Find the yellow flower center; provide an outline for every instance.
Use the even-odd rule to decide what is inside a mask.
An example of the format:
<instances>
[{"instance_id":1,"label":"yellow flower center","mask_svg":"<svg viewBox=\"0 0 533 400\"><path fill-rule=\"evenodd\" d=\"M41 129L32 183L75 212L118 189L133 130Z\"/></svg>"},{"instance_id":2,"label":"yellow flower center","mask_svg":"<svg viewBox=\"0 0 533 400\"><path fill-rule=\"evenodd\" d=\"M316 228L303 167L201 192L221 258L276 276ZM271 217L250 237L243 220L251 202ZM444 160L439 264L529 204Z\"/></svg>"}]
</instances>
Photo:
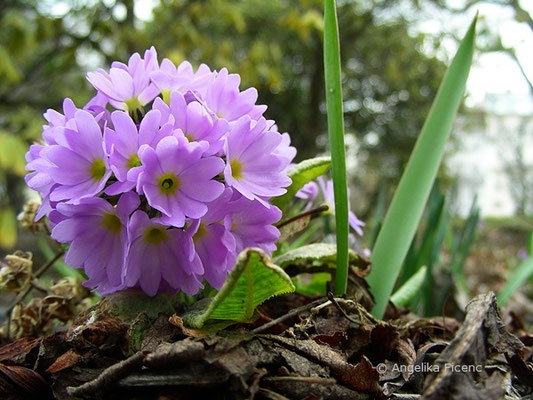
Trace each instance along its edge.
<instances>
[{"instance_id":1,"label":"yellow flower center","mask_svg":"<svg viewBox=\"0 0 533 400\"><path fill-rule=\"evenodd\" d=\"M111 232L111 233L116 234L120 233L122 228L122 224L119 218L113 213L104 213L102 220L102 225Z\"/></svg>"},{"instance_id":2,"label":"yellow flower center","mask_svg":"<svg viewBox=\"0 0 533 400\"><path fill-rule=\"evenodd\" d=\"M204 223L200 223L200 224L197 231L193 237L193 241L196 243L197 240L203 237L207 234L207 230Z\"/></svg>"},{"instance_id":3,"label":"yellow flower center","mask_svg":"<svg viewBox=\"0 0 533 400\"><path fill-rule=\"evenodd\" d=\"M158 245L166 239L168 235L165 229L161 227L153 226L146 230L144 234L144 241L154 245Z\"/></svg>"},{"instance_id":4,"label":"yellow flower center","mask_svg":"<svg viewBox=\"0 0 533 400\"><path fill-rule=\"evenodd\" d=\"M106 167L104 161L101 159L95 159L91 165L90 168L89 172L92 178L96 181L98 181L103 178L106 172Z\"/></svg>"},{"instance_id":5,"label":"yellow flower center","mask_svg":"<svg viewBox=\"0 0 533 400\"><path fill-rule=\"evenodd\" d=\"M159 189L161 193L167 195L171 195L175 193L178 189L180 185L179 180L174 174L170 173L166 173L159 177L157 182Z\"/></svg>"},{"instance_id":6,"label":"yellow flower center","mask_svg":"<svg viewBox=\"0 0 533 400\"><path fill-rule=\"evenodd\" d=\"M138 109L142 109L143 107L141 103L137 97L134 97L129 99L124 102L126 106L127 110L127 111L131 112Z\"/></svg>"},{"instance_id":7,"label":"yellow flower center","mask_svg":"<svg viewBox=\"0 0 533 400\"><path fill-rule=\"evenodd\" d=\"M232 173L233 178L237 179L237 180L242 178L242 173L243 165L238 159L234 158L230 161L230 166Z\"/></svg>"},{"instance_id":8,"label":"yellow flower center","mask_svg":"<svg viewBox=\"0 0 533 400\"><path fill-rule=\"evenodd\" d=\"M140 160L137 154L133 154L129 159L127 163L127 168L129 169L140 166L141 164Z\"/></svg>"},{"instance_id":9,"label":"yellow flower center","mask_svg":"<svg viewBox=\"0 0 533 400\"><path fill-rule=\"evenodd\" d=\"M185 134L185 136L188 140L189 142L193 142L195 140L193 136L190 134Z\"/></svg>"},{"instance_id":10,"label":"yellow flower center","mask_svg":"<svg viewBox=\"0 0 533 400\"><path fill-rule=\"evenodd\" d=\"M167 105L170 105L170 97L171 91L169 90L164 90L161 92L163 100Z\"/></svg>"}]
</instances>

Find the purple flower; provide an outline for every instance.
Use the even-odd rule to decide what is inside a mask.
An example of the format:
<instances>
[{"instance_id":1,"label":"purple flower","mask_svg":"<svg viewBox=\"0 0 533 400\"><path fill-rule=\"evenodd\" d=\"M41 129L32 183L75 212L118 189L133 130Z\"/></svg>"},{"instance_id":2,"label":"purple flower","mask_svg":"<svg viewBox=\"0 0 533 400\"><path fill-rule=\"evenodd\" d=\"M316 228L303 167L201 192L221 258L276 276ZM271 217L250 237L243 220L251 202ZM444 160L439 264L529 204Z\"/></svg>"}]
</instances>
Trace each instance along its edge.
<instances>
[{"instance_id":1,"label":"purple flower","mask_svg":"<svg viewBox=\"0 0 533 400\"><path fill-rule=\"evenodd\" d=\"M207 147L206 142L195 142L189 143L187 139L170 136L161 140L154 149L146 145L142 146L139 152L143 170L138 177L137 191L146 195L149 205L163 213L161 222L183 228L186 218L198 219L205 215L208 210L206 203L213 201L222 194L225 185L212 179L224 169L224 162L218 157L202 157Z\"/></svg>"},{"instance_id":2,"label":"purple flower","mask_svg":"<svg viewBox=\"0 0 533 400\"><path fill-rule=\"evenodd\" d=\"M333 185L333 181L330 179L326 182L323 177L319 177L317 180L325 200L331 211L333 214L335 211L334 192ZM364 227L365 223L357 218L357 216L349 209L349 224L354 231L361 237L363 233L362 227ZM349 198L349 192L348 195Z\"/></svg>"},{"instance_id":3,"label":"purple flower","mask_svg":"<svg viewBox=\"0 0 533 400\"><path fill-rule=\"evenodd\" d=\"M192 239L188 232L163 225L149 219L146 213L137 210L132 216L128 228L130 246L124 272L125 286L130 287L140 286L145 293L151 296L155 295L161 287L173 290L181 290L189 294L195 294L202 286L200 281L203 270L201 262L195 251Z\"/></svg>"},{"instance_id":4,"label":"purple flower","mask_svg":"<svg viewBox=\"0 0 533 400\"><path fill-rule=\"evenodd\" d=\"M290 185L291 181L283 170L287 167L284 159L274 152L282 142L283 138L278 132L266 130L266 121L262 118L258 121L253 121L248 117L243 117L233 125L231 130L227 137L225 148L227 162L224 174L227 184L235 189L245 197L251 200L257 200L266 207L270 206L263 197L273 197L281 195L287 192L284 188Z\"/></svg>"},{"instance_id":5,"label":"purple flower","mask_svg":"<svg viewBox=\"0 0 533 400\"><path fill-rule=\"evenodd\" d=\"M102 134L99 126L93 116L87 111L76 111L74 118L68 122L66 127L55 135L55 140L57 144L43 147L39 154L43 159L38 166L37 162L31 163L27 167L41 173L47 174L55 185L50 194L50 201L66 201L70 203L78 203L81 199L91 197L102 191L106 182L111 174L102 141Z\"/></svg>"},{"instance_id":6,"label":"purple flower","mask_svg":"<svg viewBox=\"0 0 533 400\"><path fill-rule=\"evenodd\" d=\"M114 207L104 199L96 198L82 199L77 205L61 203L57 205L57 212L60 220L52 230L52 237L62 243L71 243L65 257L65 262L71 266L77 268L83 267L89 278L86 286L98 286L100 292L115 291L111 288L121 287L124 262L127 248L127 229L128 217L139 205L139 197L132 191L121 196L116 207Z\"/></svg>"},{"instance_id":7,"label":"purple flower","mask_svg":"<svg viewBox=\"0 0 533 400\"><path fill-rule=\"evenodd\" d=\"M203 266L204 272L204 278L208 281L210 285L218 289L222 286L228 273L234 265L237 256L235 239L228 228L224 224L224 219L235 207L231 200L233 192L228 187L219 198L208 204L208 212L203 216L201 220L195 220L188 229L193 238L195 249L199 256Z\"/></svg>"},{"instance_id":8,"label":"purple flower","mask_svg":"<svg viewBox=\"0 0 533 400\"><path fill-rule=\"evenodd\" d=\"M277 207L273 206L266 208L258 201L251 201L244 197L240 197L233 201L231 205L231 210L239 210L233 212L225 218L225 225L231 232L234 236L236 243L236 250L237 254L246 248L251 247L258 247L269 253L277 248L275 244L281 234L278 229L272 225L281 219L281 212Z\"/></svg>"},{"instance_id":9,"label":"purple flower","mask_svg":"<svg viewBox=\"0 0 533 400\"><path fill-rule=\"evenodd\" d=\"M201 64L196 73L194 73L191 64L186 61L182 62L177 68L169 59L163 59L159 69L151 73L150 77L160 91L165 102L170 105L170 93L177 92L184 94L188 91L192 91L197 93L201 96L205 95L207 89L215 77L215 75L205 64Z\"/></svg>"},{"instance_id":10,"label":"purple flower","mask_svg":"<svg viewBox=\"0 0 533 400\"><path fill-rule=\"evenodd\" d=\"M92 85L101 93L105 95L112 106L118 109L130 111L140 108L150 102L159 94L159 90L155 84L151 82L150 74L158 69L157 53L154 47L149 48L145 53L143 60L138 53L134 53L130 58L127 65L119 62L114 62L109 73L100 68L95 72L89 72L86 77Z\"/></svg>"},{"instance_id":11,"label":"purple flower","mask_svg":"<svg viewBox=\"0 0 533 400\"><path fill-rule=\"evenodd\" d=\"M219 118L225 119L229 122L236 121L241 117L246 115L255 120L259 119L267 108L263 105L255 105L258 95L256 88L250 88L240 92L239 88L240 82L240 76L237 74L229 74L226 68L223 67L207 90L205 97L205 102L208 108Z\"/></svg>"},{"instance_id":12,"label":"purple flower","mask_svg":"<svg viewBox=\"0 0 533 400\"><path fill-rule=\"evenodd\" d=\"M313 181L311 181L304 185L295 195L297 198L309 200L311 202L317 197L319 189L317 183Z\"/></svg>"},{"instance_id":13,"label":"purple flower","mask_svg":"<svg viewBox=\"0 0 533 400\"><path fill-rule=\"evenodd\" d=\"M170 107L168 107L160 101L153 107L157 109L164 115L168 115L173 124L174 128L178 130L177 135L186 137L189 142L196 141L206 141L208 146L204 156L214 155L220 153L224 144L223 136L228 130L229 126L225 120L213 119L205 108L201 103L194 101L187 104L184 96L177 92L173 92L170 101Z\"/></svg>"},{"instance_id":14,"label":"purple flower","mask_svg":"<svg viewBox=\"0 0 533 400\"><path fill-rule=\"evenodd\" d=\"M52 209L50 202L50 192L54 186L54 182L50 176L46 171L54 165L40 154L46 146L32 144L25 156L26 162L26 170L32 171L25 176L25 181L28 186L39 193L42 198L42 202L36 214L35 221L39 220L44 216L49 214Z\"/></svg>"},{"instance_id":15,"label":"purple flower","mask_svg":"<svg viewBox=\"0 0 533 400\"><path fill-rule=\"evenodd\" d=\"M71 99L65 98L63 102L63 109L64 115L52 109L48 109L43 116L47 120L48 124L43 126L43 131L42 136L46 144L57 144L54 138L55 128L64 128L69 120L73 119L75 114L79 109L75 106Z\"/></svg>"},{"instance_id":16,"label":"purple flower","mask_svg":"<svg viewBox=\"0 0 533 400\"><path fill-rule=\"evenodd\" d=\"M172 134L172 124L166 124L160 128L161 116L159 111L155 110L151 110L145 115L138 128L131 118L126 112L116 111L111 115L114 129L106 128L104 136L104 142L110 156L109 160L110 166L114 174L118 181L106 188L106 194L113 195L127 191L135 187L138 173L128 174L131 169L141 165L138 153L140 146L144 145L155 146L162 138Z\"/></svg>"}]
</instances>

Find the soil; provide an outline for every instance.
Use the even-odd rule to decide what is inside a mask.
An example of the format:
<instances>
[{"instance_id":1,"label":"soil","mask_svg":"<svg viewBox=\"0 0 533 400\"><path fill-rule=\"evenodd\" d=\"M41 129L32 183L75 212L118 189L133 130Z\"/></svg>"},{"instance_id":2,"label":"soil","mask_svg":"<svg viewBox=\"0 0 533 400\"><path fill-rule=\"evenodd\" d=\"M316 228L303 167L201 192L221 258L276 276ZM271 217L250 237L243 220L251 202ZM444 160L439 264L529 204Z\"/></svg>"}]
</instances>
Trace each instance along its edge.
<instances>
[{"instance_id":1,"label":"soil","mask_svg":"<svg viewBox=\"0 0 533 400\"><path fill-rule=\"evenodd\" d=\"M105 299L79 318L67 331L54 333L42 338L23 338L0 347L0 398L8 400L31 399L268 399L276 400L291 399L496 399L533 398L533 337L526 332L517 318L505 324L497 307L494 293L479 294L468 305L463 323L444 317L424 319L390 306L384 321L375 320L361 303L349 298L315 298L292 294L273 298L258 309L255 322L231 326L215 333L184 327L179 316L184 309L177 307L175 315L147 313L121 315L112 299Z\"/></svg>"}]
</instances>

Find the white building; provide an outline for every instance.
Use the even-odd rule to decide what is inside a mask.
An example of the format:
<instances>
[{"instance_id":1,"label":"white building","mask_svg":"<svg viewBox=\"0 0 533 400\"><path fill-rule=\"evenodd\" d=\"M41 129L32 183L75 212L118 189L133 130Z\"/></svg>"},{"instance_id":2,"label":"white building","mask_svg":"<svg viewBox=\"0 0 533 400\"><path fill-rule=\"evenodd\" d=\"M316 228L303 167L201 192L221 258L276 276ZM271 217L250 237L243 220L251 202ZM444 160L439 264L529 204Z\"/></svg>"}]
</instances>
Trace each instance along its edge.
<instances>
[{"instance_id":1,"label":"white building","mask_svg":"<svg viewBox=\"0 0 533 400\"><path fill-rule=\"evenodd\" d=\"M455 202L455 209L461 215L466 215L474 197L477 193L482 216L514 216L520 208L520 198L527 203L525 210L532 214L533 198L533 101L530 95L520 96L508 93L497 94L487 94L480 110L480 123L472 123L472 119L468 117L458 123L453 133L458 144L456 151L448 155L448 163L451 173L457 177L457 192Z\"/></svg>"}]
</instances>

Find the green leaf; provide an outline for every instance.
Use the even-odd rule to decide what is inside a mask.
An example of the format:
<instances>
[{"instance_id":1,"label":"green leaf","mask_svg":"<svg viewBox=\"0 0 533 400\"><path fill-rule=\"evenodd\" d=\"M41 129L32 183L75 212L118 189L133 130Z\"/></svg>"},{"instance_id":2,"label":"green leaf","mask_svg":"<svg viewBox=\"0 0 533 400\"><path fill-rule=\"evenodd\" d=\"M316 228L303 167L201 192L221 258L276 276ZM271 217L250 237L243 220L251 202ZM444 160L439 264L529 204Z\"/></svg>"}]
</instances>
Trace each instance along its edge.
<instances>
[{"instance_id":1,"label":"green leaf","mask_svg":"<svg viewBox=\"0 0 533 400\"><path fill-rule=\"evenodd\" d=\"M198 303L188 312L184 314L183 321L186 326L197 329L201 328L207 323L216 323L222 321L228 321L243 322L251 319L254 313L255 308L269 298L276 295L293 292L295 288L289 276L279 267L273 264L269 258L261 249L250 248L243 251L239 256L235 266L221 289L215 297Z\"/></svg>"},{"instance_id":2,"label":"green leaf","mask_svg":"<svg viewBox=\"0 0 533 400\"><path fill-rule=\"evenodd\" d=\"M466 279L464 275L464 265L474 239L479 219L480 210L477 204L477 198L474 198L469 214L466 220L461 233L454 245L450 265L451 265L450 269L456 281L460 286L461 289L468 295L468 288L466 283Z\"/></svg>"},{"instance_id":3,"label":"green leaf","mask_svg":"<svg viewBox=\"0 0 533 400\"><path fill-rule=\"evenodd\" d=\"M271 203L283 210L289 203L298 191L306 184L327 172L331 165L331 161L330 157L318 157L312 159L304 160L289 170L286 174L291 178L292 182L291 185L287 188L287 192L283 195L275 198L271 200Z\"/></svg>"},{"instance_id":4,"label":"green leaf","mask_svg":"<svg viewBox=\"0 0 533 400\"><path fill-rule=\"evenodd\" d=\"M533 273L533 257L529 257L512 272L504 287L500 292L497 297L498 301L501 306L505 305L509 298Z\"/></svg>"},{"instance_id":5,"label":"green leaf","mask_svg":"<svg viewBox=\"0 0 533 400\"><path fill-rule=\"evenodd\" d=\"M395 305L399 306L404 307L408 306L411 301L417 294L421 289L424 282L426 278L427 270L427 266L423 266L412 276L391 296L391 300Z\"/></svg>"},{"instance_id":6,"label":"green leaf","mask_svg":"<svg viewBox=\"0 0 533 400\"><path fill-rule=\"evenodd\" d=\"M17 225L16 218L15 214L11 208L6 208L0 211L0 247L7 249L9 249L15 246L17 238Z\"/></svg>"},{"instance_id":7,"label":"green leaf","mask_svg":"<svg viewBox=\"0 0 533 400\"><path fill-rule=\"evenodd\" d=\"M349 207L348 202L344 136L343 107L341 77L339 36L335 0L325 0L324 11L324 63L326 98L329 141L332 160L332 172L334 188L337 255L337 268L334 289L335 295L341 295L345 293L347 285L348 263L348 237L349 233L348 218Z\"/></svg>"},{"instance_id":8,"label":"green leaf","mask_svg":"<svg viewBox=\"0 0 533 400\"><path fill-rule=\"evenodd\" d=\"M336 260L336 252L337 248L334 244L324 243L316 243L300 247L289 251L277 257L275 257L273 261L282 268L285 268L290 265L309 265L313 263L326 264L330 265L333 270L335 268ZM349 252L349 258L350 264L356 265L358 258L357 254L351 250Z\"/></svg>"},{"instance_id":9,"label":"green leaf","mask_svg":"<svg viewBox=\"0 0 533 400\"><path fill-rule=\"evenodd\" d=\"M476 17L472 23L459 48L443 80L399 184L372 253L373 270L367 278L376 300L376 305L373 310L374 316L381 318L401 267L415 233L440 164L457 110L461 102L472 61L475 38Z\"/></svg>"},{"instance_id":10,"label":"green leaf","mask_svg":"<svg viewBox=\"0 0 533 400\"><path fill-rule=\"evenodd\" d=\"M318 296L316 295L326 296L327 292L327 285L330 280L331 282L331 274L328 272L318 272L311 275L310 279L305 279L305 284L303 278L309 278L309 276L298 276L294 278L294 281L296 288L295 292L301 294Z\"/></svg>"}]
</instances>

